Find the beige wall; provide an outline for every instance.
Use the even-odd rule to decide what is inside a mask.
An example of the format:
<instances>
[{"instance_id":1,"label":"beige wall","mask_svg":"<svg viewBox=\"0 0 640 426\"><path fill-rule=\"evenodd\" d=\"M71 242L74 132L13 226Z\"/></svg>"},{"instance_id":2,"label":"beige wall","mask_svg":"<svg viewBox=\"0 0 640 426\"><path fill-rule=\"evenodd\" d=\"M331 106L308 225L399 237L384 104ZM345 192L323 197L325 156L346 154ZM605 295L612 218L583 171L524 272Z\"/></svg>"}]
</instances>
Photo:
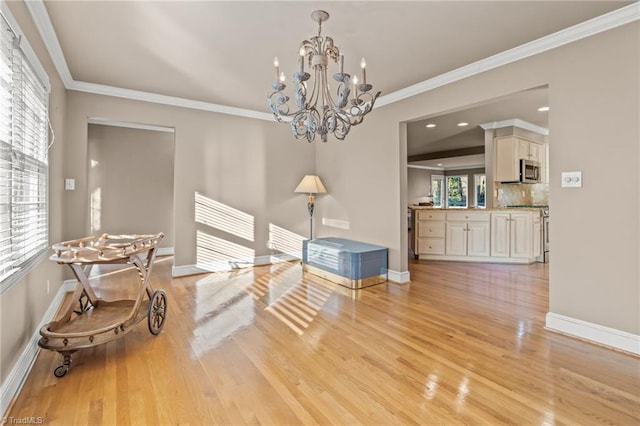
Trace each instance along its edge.
<instances>
[{"instance_id":1,"label":"beige wall","mask_svg":"<svg viewBox=\"0 0 640 426\"><path fill-rule=\"evenodd\" d=\"M41 321L53 298L62 284L62 268L45 258L22 279L0 297L0 382L4 382ZM65 112L65 90L39 37L24 4L20 2L8 2L9 8L19 24L48 74L52 87L49 107L50 121L55 133L55 140L49 151L49 243L59 242L62 238L61 223L64 212L62 197L64 190L63 170L65 133L63 124Z\"/></svg>"},{"instance_id":2,"label":"beige wall","mask_svg":"<svg viewBox=\"0 0 640 426\"><path fill-rule=\"evenodd\" d=\"M400 185L401 177L406 175L406 160L399 154L407 148L398 126L400 122L431 115L547 84L550 98L550 131L552 243L553 261L550 265L550 312L640 335L639 248L639 189L638 117L640 113L638 79L639 23L633 23L580 41L431 91L375 110L367 117L362 125L353 129L347 141L316 145L317 168L334 190L319 209L319 215L349 220L352 226L349 231L320 226L319 235L339 235L387 246L390 251L389 260L390 270L407 271L406 215L404 211L407 188ZM582 170L584 174L583 189L560 189L560 172ZM595 203L603 198L616 203L608 217Z\"/></svg>"},{"instance_id":3,"label":"beige wall","mask_svg":"<svg viewBox=\"0 0 640 426\"><path fill-rule=\"evenodd\" d=\"M416 199L430 195L430 179L433 172L427 169L407 168L407 197L409 204L415 203Z\"/></svg>"},{"instance_id":4,"label":"beige wall","mask_svg":"<svg viewBox=\"0 0 640 426\"><path fill-rule=\"evenodd\" d=\"M635 23L551 52L549 59L562 65L555 68L550 80L550 116L549 155L551 163L550 178L551 245L553 260L550 264L550 311L640 335L639 212L640 84L640 24ZM562 171L583 171L583 189L560 188Z\"/></svg>"},{"instance_id":5,"label":"beige wall","mask_svg":"<svg viewBox=\"0 0 640 426\"><path fill-rule=\"evenodd\" d=\"M88 133L88 190L89 214L88 227L84 235L115 234L152 234L163 232L166 236L159 247L174 247L173 220L174 146L174 133L93 124L89 124Z\"/></svg>"},{"instance_id":6,"label":"beige wall","mask_svg":"<svg viewBox=\"0 0 640 426\"><path fill-rule=\"evenodd\" d=\"M77 191L64 193L68 211L64 223L65 238L76 238L85 234L88 217L87 205L88 117L97 117L109 120L149 124L175 128L174 201L175 266L181 266L197 264L196 234L198 230L253 250L257 257L271 253L268 247L270 223L303 236L307 236L306 196L292 192L303 175L315 172L314 145L293 140L286 125L265 121L77 92L68 92L67 99L65 154L67 158L65 168L67 176L76 178ZM196 223L194 201L196 192L223 204L253 216L255 220L253 241L247 241L222 230Z\"/></svg>"}]
</instances>

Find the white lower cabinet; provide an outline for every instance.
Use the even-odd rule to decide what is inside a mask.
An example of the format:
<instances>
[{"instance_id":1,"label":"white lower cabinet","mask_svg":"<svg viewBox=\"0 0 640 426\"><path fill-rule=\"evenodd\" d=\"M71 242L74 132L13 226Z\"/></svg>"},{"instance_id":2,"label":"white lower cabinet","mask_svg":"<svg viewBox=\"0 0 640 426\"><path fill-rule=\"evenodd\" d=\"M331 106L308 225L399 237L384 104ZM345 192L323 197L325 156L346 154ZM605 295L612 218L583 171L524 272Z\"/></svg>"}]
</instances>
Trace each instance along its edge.
<instances>
[{"instance_id":1,"label":"white lower cabinet","mask_svg":"<svg viewBox=\"0 0 640 426\"><path fill-rule=\"evenodd\" d=\"M490 214L485 212L448 212L447 215L445 245L445 253L449 256L490 256Z\"/></svg>"},{"instance_id":2,"label":"white lower cabinet","mask_svg":"<svg viewBox=\"0 0 640 426\"><path fill-rule=\"evenodd\" d=\"M531 263L540 255L541 249L539 213L531 211L520 211L488 210L484 211L464 210L447 210L431 211L418 211L415 227L414 252L419 259L459 260L482 262Z\"/></svg>"},{"instance_id":3,"label":"white lower cabinet","mask_svg":"<svg viewBox=\"0 0 640 426\"><path fill-rule=\"evenodd\" d=\"M500 212L491 214L491 257L504 257L530 259L534 257L533 248L533 240L532 213L528 212L524 213L507 213Z\"/></svg>"},{"instance_id":4,"label":"white lower cabinet","mask_svg":"<svg viewBox=\"0 0 640 426\"><path fill-rule=\"evenodd\" d=\"M445 218L446 216L444 211L417 211L417 215L415 234L415 247L414 251L416 255L445 255Z\"/></svg>"},{"instance_id":5,"label":"white lower cabinet","mask_svg":"<svg viewBox=\"0 0 640 426\"><path fill-rule=\"evenodd\" d=\"M468 222L467 249L467 256L490 256L490 223L488 222Z\"/></svg>"}]
</instances>

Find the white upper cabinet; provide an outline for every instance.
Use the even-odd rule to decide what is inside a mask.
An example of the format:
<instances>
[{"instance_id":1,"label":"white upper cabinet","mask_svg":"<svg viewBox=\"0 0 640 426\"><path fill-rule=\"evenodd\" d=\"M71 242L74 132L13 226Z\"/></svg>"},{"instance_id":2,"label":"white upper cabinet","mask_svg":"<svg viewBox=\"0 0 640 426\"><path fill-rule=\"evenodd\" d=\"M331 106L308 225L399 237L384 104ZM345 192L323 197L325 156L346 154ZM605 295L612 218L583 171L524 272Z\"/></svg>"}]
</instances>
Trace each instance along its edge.
<instances>
[{"instance_id":1,"label":"white upper cabinet","mask_svg":"<svg viewBox=\"0 0 640 426\"><path fill-rule=\"evenodd\" d=\"M547 155L547 145L545 144L513 136L495 138L494 142L495 160L495 181L502 182L514 182L519 180L520 167L520 160L522 159L534 161L539 163L541 168L541 182L546 184L547 178L546 167L547 163L546 159Z\"/></svg>"}]
</instances>

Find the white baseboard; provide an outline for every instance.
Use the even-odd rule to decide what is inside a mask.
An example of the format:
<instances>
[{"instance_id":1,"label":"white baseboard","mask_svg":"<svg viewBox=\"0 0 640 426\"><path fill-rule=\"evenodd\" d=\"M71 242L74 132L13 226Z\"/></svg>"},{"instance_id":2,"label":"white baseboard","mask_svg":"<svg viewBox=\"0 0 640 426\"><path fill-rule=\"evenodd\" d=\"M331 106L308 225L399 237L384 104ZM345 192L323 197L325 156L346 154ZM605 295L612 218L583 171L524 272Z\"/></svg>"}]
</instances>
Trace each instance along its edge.
<instances>
[{"instance_id":1,"label":"white baseboard","mask_svg":"<svg viewBox=\"0 0 640 426\"><path fill-rule=\"evenodd\" d=\"M638 355L640 355L640 336L619 330L607 327L562 315L549 312L546 316L546 328L550 330L574 336L583 339Z\"/></svg>"},{"instance_id":2,"label":"white baseboard","mask_svg":"<svg viewBox=\"0 0 640 426\"><path fill-rule=\"evenodd\" d=\"M251 259L241 259L233 261L224 261L207 264L198 264L173 266L172 271L172 277L179 277L198 274L226 271L234 269L231 265L236 264L241 267L248 266L259 266L295 260L299 260L301 258L295 254L278 253L278 254L267 255L255 257Z\"/></svg>"},{"instance_id":3,"label":"white baseboard","mask_svg":"<svg viewBox=\"0 0 640 426\"><path fill-rule=\"evenodd\" d=\"M211 272L195 265L182 265L178 266L172 266L172 277L181 277L185 276L199 274L207 273Z\"/></svg>"},{"instance_id":4,"label":"white baseboard","mask_svg":"<svg viewBox=\"0 0 640 426\"><path fill-rule=\"evenodd\" d=\"M388 280L397 283L402 284L409 283L410 281L410 275L409 271L400 272L392 270L387 270L388 276Z\"/></svg>"},{"instance_id":5,"label":"white baseboard","mask_svg":"<svg viewBox=\"0 0 640 426\"><path fill-rule=\"evenodd\" d=\"M174 247L159 247L157 251L157 256L165 256L174 255Z\"/></svg>"},{"instance_id":6,"label":"white baseboard","mask_svg":"<svg viewBox=\"0 0 640 426\"><path fill-rule=\"evenodd\" d=\"M6 411L12 401L19 393L34 363L38 353L39 347L37 343L40 338L39 332L41 328L52 320L68 291L73 291L77 282L76 280L65 280L62 285L51 302L41 321L14 365L1 387L0 411L4 419Z\"/></svg>"}]
</instances>

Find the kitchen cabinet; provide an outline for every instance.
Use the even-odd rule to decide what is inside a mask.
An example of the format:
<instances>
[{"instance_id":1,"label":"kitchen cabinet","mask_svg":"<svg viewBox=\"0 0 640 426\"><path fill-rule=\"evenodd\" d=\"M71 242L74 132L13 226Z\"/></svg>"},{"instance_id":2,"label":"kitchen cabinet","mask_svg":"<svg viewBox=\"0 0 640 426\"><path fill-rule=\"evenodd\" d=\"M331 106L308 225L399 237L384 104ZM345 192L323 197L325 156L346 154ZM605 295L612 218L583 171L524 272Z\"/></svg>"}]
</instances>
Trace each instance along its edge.
<instances>
[{"instance_id":1,"label":"kitchen cabinet","mask_svg":"<svg viewBox=\"0 0 640 426\"><path fill-rule=\"evenodd\" d=\"M494 173L495 181L502 182L513 182L519 180L520 166L520 160L522 159L534 161L539 163L541 168L541 183L546 183L548 180L546 171L548 146L545 144L513 136L507 136L494 139L495 162Z\"/></svg>"},{"instance_id":2,"label":"kitchen cabinet","mask_svg":"<svg viewBox=\"0 0 640 426\"><path fill-rule=\"evenodd\" d=\"M524 139L515 138L518 140L518 149L517 151L518 159L522 159L540 162L541 155L542 149L542 144L536 142L532 142Z\"/></svg>"},{"instance_id":3,"label":"kitchen cabinet","mask_svg":"<svg viewBox=\"0 0 640 426\"><path fill-rule=\"evenodd\" d=\"M533 246L532 257L540 257L542 254L542 220L540 215L533 215L532 218L533 223L532 240Z\"/></svg>"},{"instance_id":4,"label":"kitchen cabinet","mask_svg":"<svg viewBox=\"0 0 640 426\"><path fill-rule=\"evenodd\" d=\"M532 217L533 214L529 212L517 213L507 213L497 212L491 214L491 257L504 257L529 259L538 255L540 253L534 255Z\"/></svg>"},{"instance_id":5,"label":"kitchen cabinet","mask_svg":"<svg viewBox=\"0 0 640 426\"><path fill-rule=\"evenodd\" d=\"M540 231L540 216L539 211L494 209L423 209L414 209L413 214L413 232L412 247L416 258L423 260L446 260L476 262L524 263L534 263L541 250Z\"/></svg>"},{"instance_id":6,"label":"kitchen cabinet","mask_svg":"<svg viewBox=\"0 0 640 426\"><path fill-rule=\"evenodd\" d=\"M447 212L445 247L445 254L451 256L490 256L490 213L484 212Z\"/></svg>"},{"instance_id":7,"label":"kitchen cabinet","mask_svg":"<svg viewBox=\"0 0 640 426\"><path fill-rule=\"evenodd\" d=\"M445 254L445 223L446 213L442 211L417 210L416 212L415 243L414 252L416 256L423 254Z\"/></svg>"}]
</instances>

